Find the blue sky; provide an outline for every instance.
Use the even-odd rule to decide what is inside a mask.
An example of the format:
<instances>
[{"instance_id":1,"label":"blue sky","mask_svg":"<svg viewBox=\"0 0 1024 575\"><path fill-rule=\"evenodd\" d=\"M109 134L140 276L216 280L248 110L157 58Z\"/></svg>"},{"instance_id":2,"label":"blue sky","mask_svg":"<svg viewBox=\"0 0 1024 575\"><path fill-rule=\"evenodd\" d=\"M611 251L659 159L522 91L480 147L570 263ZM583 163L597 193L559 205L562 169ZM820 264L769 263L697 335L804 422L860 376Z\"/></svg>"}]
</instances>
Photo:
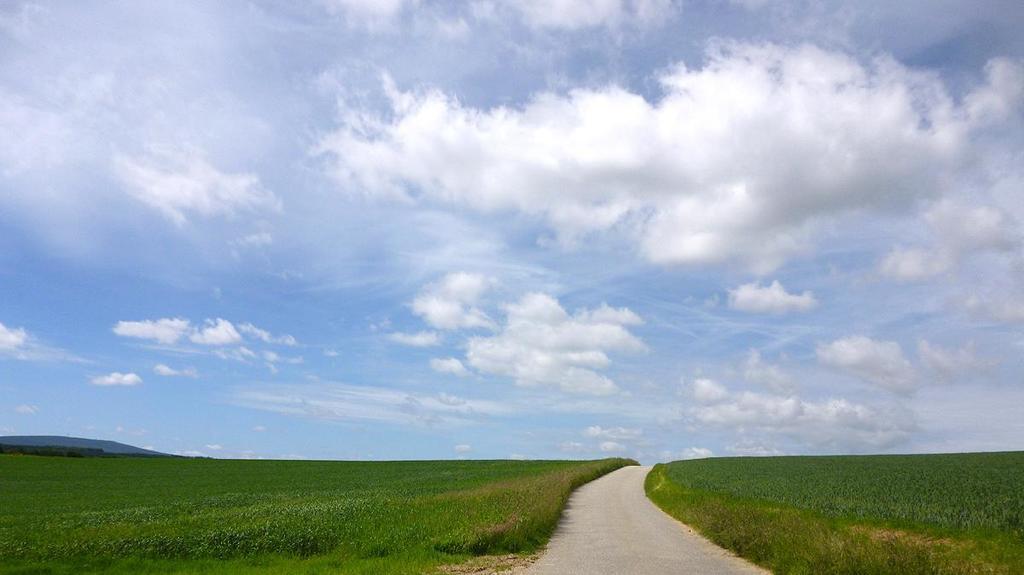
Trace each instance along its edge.
<instances>
[{"instance_id":1,"label":"blue sky","mask_svg":"<svg viewBox=\"0 0 1024 575\"><path fill-rule=\"evenodd\" d=\"M7 2L0 14L0 434L71 434L119 440L168 452L218 457L387 458L568 458L626 455L650 461L717 455L1005 450L1022 448L1024 389L1024 107L1024 9L1016 2L903 2L598 0L433 2L429 0L313 0L306 2Z\"/></svg>"}]
</instances>

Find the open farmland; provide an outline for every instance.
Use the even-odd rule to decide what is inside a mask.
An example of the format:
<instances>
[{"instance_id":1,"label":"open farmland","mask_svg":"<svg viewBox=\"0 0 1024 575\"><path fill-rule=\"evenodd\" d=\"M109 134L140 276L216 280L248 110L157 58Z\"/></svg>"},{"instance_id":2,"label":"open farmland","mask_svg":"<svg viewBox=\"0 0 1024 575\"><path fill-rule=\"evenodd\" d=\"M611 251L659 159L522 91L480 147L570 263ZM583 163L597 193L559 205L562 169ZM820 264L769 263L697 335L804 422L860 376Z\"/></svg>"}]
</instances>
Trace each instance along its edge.
<instances>
[{"instance_id":1,"label":"open farmland","mask_svg":"<svg viewBox=\"0 0 1024 575\"><path fill-rule=\"evenodd\" d=\"M563 504L574 487L633 461L616 459L586 462L544 461L305 462L184 459L89 459L0 456L0 573L159 572L417 573L478 554L530 552L545 542L557 522Z\"/></svg>"},{"instance_id":2,"label":"open farmland","mask_svg":"<svg viewBox=\"0 0 1024 575\"><path fill-rule=\"evenodd\" d=\"M933 455L728 458L682 461L656 467L647 480L648 496L666 511L694 527L715 542L779 573L1017 573L1024 571L1024 452Z\"/></svg>"}]
</instances>

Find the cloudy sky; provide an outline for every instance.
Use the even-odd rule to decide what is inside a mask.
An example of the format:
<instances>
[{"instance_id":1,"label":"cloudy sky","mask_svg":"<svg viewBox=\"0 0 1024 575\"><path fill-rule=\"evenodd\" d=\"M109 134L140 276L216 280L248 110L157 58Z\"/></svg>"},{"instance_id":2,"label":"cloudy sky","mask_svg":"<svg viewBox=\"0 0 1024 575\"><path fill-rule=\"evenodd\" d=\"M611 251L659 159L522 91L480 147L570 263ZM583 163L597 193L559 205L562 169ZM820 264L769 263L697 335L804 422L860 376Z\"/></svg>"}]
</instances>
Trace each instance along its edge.
<instances>
[{"instance_id":1,"label":"cloudy sky","mask_svg":"<svg viewBox=\"0 0 1024 575\"><path fill-rule=\"evenodd\" d=\"M537 0L323 0L250 2L4 2L0 7L0 434L62 434L113 439L170 452L226 457L387 458L570 458L627 455L650 461L716 455L1004 450L1024 448L1024 5L1015 0L987 1Z\"/></svg>"}]
</instances>

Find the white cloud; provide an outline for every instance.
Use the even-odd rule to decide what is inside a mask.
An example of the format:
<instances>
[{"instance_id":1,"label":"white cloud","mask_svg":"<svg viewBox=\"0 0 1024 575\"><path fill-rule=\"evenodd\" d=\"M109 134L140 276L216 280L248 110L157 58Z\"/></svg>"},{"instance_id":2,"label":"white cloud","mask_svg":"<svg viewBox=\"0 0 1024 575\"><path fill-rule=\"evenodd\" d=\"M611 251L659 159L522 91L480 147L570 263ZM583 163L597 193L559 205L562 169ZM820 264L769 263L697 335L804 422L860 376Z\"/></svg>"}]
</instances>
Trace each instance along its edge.
<instances>
[{"instance_id":1,"label":"white cloud","mask_svg":"<svg viewBox=\"0 0 1024 575\"><path fill-rule=\"evenodd\" d=\"M616 86L537 95L520 108L473 109L440 92L401 93L389 87L393 110L381 116L345 109L345 125L320 141L315 150L331 157L330 172L345 189L378 196L469 207L484 212L516 211L543 218L565 243L588 233L615 230L635 239L649 261L665 264L700 264L739 261L760 272L771 271L794 254L809 250L816 229L847 213L893 213L943 191L949 175L962 168L976 134L994 121L952 98L936 75L911 70L884 56L863 64L848 55L807 46L791 47L719 43L710 49L702 68L674 67L660 78L663 95L654 102ZM1019 65L1003 61L989 68L986 82L968 93L965 103L982 94L996 102L985 109L1011 111L1022 96L1014 82L1002 82L1000 74L1019 74Z\"/></svg>"},{"instance_id":2,"label":"white cloud","mask_svg":"<svg viewBox=\"0 0 1024 575\"><path fill-rule=\"evenodd\" d=\"M388 339L399 344L415 347L429 347L438 345L440 342L440 337L437 332L429 331L421 331L414 333L408 333L396 332L388 335Z\"/></svg>"},{"instance_id":3,"label":"white cloud","mask_svg":"<svg viewBox=\"0 0 1024 575\"><path fill-rule=\"evenodd\" d=\"M710 379L706 378L696 378L690 385L689 390L693 398L700 403L710 403L722 400L729 394L725 387Z\"/></svg>"},{"instance_id":4,"label":"white cloud","mask_svg":"<svg viewBox=\"0 0 1024 575\"><path fill-rule=\"evenodd\" d=\"M298 344L297 340L293 336L286 334L279 336L274 336L268 331L261 329L250 323L241 323L237 329L241 333L267 343L284 345L289 346L294 346Z\"/></svg>"},{"instance_id":5,"label":"white cloud","mask_svg":"<svg viewBox=\"0 0 1024 575\"><path fill-rule=\"evenodd\" d=\"M500 0L501 5L518 12L528 26L537 29L562 30L575 30L598 27L616 28L626 25L640 26L657 24L669 17L675 8L675 3L670 0Z\"/></svg>"},{"instance_id":6,"label":"white cloud","mask_svg":"<svg viewBox=\"0 0 1024 575\"><path fill-rule=\"evenodd\" d=\"M642 429L636 428L615 427L605 428L598 426L590 426L583 430L583 436L591 438L603 438L622 441L629 440L634 440L640 438L643 434Z\"/></svg>"},{"instance_id":7,"label":"white cloud","mask_svg":"<svg viewBox=\"0 0 1024 575\"><path fill-rule=\"evenodd\" d=\"M246 362L258 359L258 354L245 346L239 346L238 348L230 349L226 349L222 348L213 350L214 355L222 359Z\"/></svg>"},{"instance_id":8,"label":"white cloud","mask_svg":"<svg viewBox=\"0 0 1024 575\"><path fill-rule=\"evenodd\" d=\"M195 368L175 369L163 364L156 364L154 367L154 372L162 376L172 377L179 376L195 378L198 377L198 373Z\"/></svg>"},{"instance_id":9,"label":"white cloud","mask_svg":"<svg viewBox=\"0 0 1024 575\"><path fill-rule=\"evenodd\" d=\"M917 248L894 248L887 254L879 264L879 272L883 275L899 281L913 281L933 277L949 271L954 266L954 259L947 251Z\"/></svg>"},{"instance_id":10,"label":"white cloud","mask_svg":"<svg viewBox=\"0 0 1024 575\"><path fill-rule=\"evenodd\" d=\"M29 339L28 333L22 328L9 328L0 322L0 352L11 352L23 347L27 343Z\"/></svg>"},{"instance_id":11,"label":"white cloud","mask_svg":"<svg viewBox=\"0 0 1024 575\"><path fill-rule=\"evenodd\" d=\"M90 381L93 385L102 386L132 386L141 384L143 380L136 373L127 373L113 372L106 375L93 377Z\"/></svg>"},{"instance_id":12,"label":"white cloud","mask_svg":"<svg viewBox=\"0 0 1024 575\"><path fill-rule=\"evenodd\" d=\"M765 386L776 392L783 393L791 393L796 390L793 380L778 366L763 361L760 352L756 350L750 350L743 366L742 373L744 380Z\"/></svg>"},{"instance_id":13,"label":"white cloud","mask_svg":"<svg viewBox=\"0 0 1024 575\"><path fill-rule=\"evenodd\" d=\"M119 321L113 328L113 332L118 336L152 340L162 344L174 344L191 330L190 321L179 318L165 318L156 320L130 321Z\"/></svg>"},{"instance_id":14,"label":"white cloud","mask_svg":"<svg viewBox=\"0 0 1024 575\"><path fill-rule=\"evenodd\" d=\"M428 285L417 295L412 304L413 312L435 328L449 330L468 328L490 328L494 325L492 320L482 311L476 307L480 299L493 282L482 275L463 272L449 273L438 282Z\"/></svg>"},{"instance_id":15,"label":"white cloud","mask_svg":"<svg viewBox=\"0 0 1024 575\"><path fill-rule=\"evenodd\" d=\"M922 339L918 343L918 354L922 364L943 381L950 381L960 378L976 377L987 371L994 366L994 362L977 356L975 345L971 343L959 348L947 348L934 344Z\"/></svg>"},{"instance_id":16,"label":"white cloud","mask_svg":"<svg viewBox=\"0 0 1024 575\"><path fill-rule=\"evenodd\" d=\"M218 215L232 216L239 211L251 211L262 208L279 209L280 203L273 194L263 188L257 176L249 173L230 174L219 171L195 151L178 151L165 150L143 157L130 157L120 154L115 156L113 163L114 172L132 196L143 203L156 209L173 222L180 226L187 222L187 214L193 213L206 217Z\"/></svg>"},{"instance_id":17,"label":"white cloud","mask_svg":"<svg viewBox=\"0 0 1024 575\"><path fill-rule=\"evenodd\" d=\"M599 444L599 449L603 452L622 452L626 450L626 446L620 443L613 441L604 441Z\"/></svg>"},{"instance_id":18,"label":"white cloud","mask_svg":"<svg viewBox=\"0 0 1024 575\"><path fill-rule=\"evenodd\" d=\"M968 311L975 315L1000 322L1013 323L1019 323L1024 322L1024 297L1002 296L985 299L973 294L965 300L965 306Z\"/></svg>"},{"instance_id":19,"label":"white cloud","mask_svg":"<svg viewBox=\"0 0 1024 575\"><path fill-rule=\"evenodd\" d=\"M18 406L14 409L16 413L24 415L35 415L38 411L38 407L34 405L23 404Z\"/></svg>"},{"instance_id":20,"label":"white cloud","mask_svg":"<svg viewBox=\"0 0 1024 575\"><path fill-rule=\"evenodd\" d=\"M193 327L189 320L178 318L165 318L157 320L119 321L112 329L118 336L152 340L165 345L175 344L185 336L194 343L209 345L227 345L242 342L242 334L267 343L294 346L298 343L292 335L273 336L270 332L259 328L250 323L243 323L236 327L232 322L219 318L206 320L202 326Z\"/></svg>"},{"instance_id":21,"label":"white cloud","mask_svg":"<svg viewBox=\"0 0 1024 575\"><path fill-rule=\"evenodd\" d=\"M970 254L981 252L1013 252L1021 248L1021 237L1016 224L1008 214L996 208L988 206L972 206L946 199L935 203L924 216L935 238L936 245L930 248L914 247L908 248L902 247L894 248L880 263L879 270L882 275L901 281L914 281L930 278L950 271Z\"/></svg>"},{"instance_id":22,"label":"white cloud","mask_svg":"<svg viewBox=\"0 0 1024 575\"><path fill-rule=\"evenodd\" d=\"M344 16L350 24L366 26L372 28L384 26L397 17L408 4L417 4L419 0L319 0L319 3L331 13Z\"/></svg>"},{"instance_id":23,"label":"white cloud","mask_svg":"<svg viewBox=\"0 0 1024 575\"><path fill-rule=\"evenodd\" d=\"M786 396L748 392L727 393L714 401L690 408L687 413L695 424L752 434L766 440L784 438L797 441L805 447L843 451L869 451L891 447L907 439L915 427L911 414L898 410L883 410L853 403L843 399L831 399L824 401L808 401L792 395Z\"/></svg>"},{"instance_id":24,"label":"white cloud","mask_svg":"<svg viewBox=\"0 0 1024 575\"><path fill-rule=\"evenodd\" d=\"M914 391L916 383L915 373L910 363L904 356L901 348L898 343L890 341L878 341L862 336L851 336L825 344L819 344L816 350L818 361L824 365L839 369L865 380L897 393L908 393Z\"/></svg>"},{"instance_id":25,"label":"white cloud","mask_svg":"<svg viewBox=\"0 0 1024 575\"><path fill-rule=\"evenodd\" d=\"M810 310L819 305L812 292L806 291L800 294L790 294L776 279L769 286L763 286L758 282L743 284L734 289L729 290L729 306L733 309L747 312L760 313L783 314L791 312L801 312Z\"/></svg>"},{"instance_id":26,"label":"white cloud","mask_svg":"<svg viewBox=\"0 0 1024 575\"><path fill-rule=\"evenodd\" d=\"M252 431L257 432L264 432L268 429L264 426L260 425L255 425L257 426L252 427Z\"/></svg>"},{"instance_id":27,"label":"white cloud","mask_svg":"<svg viewBox=\"0 0 1024 575\"><path fill-rule=\"evenodd\" d=\"M927 221L941 242L957 253L991 250L1000 251L1008 251L1021 247L1021 237L1016 224L1008 214L995 207L980 205L969 205L945 199L932 206L925 215Z\"/></svg>"},{"instance_id":28,"label":"white cloud","mask_svg":"<svg viewBox=\"0 0 1024 575\"><path fill-rule=\"evenodd\" d=\"M223 449L222 445L216 444L208 444L204 446L209 450L218 451Z\"/></svg>"},{"instance_id":29,"label":"white cloud","mask_svg":"<svg viewBox=\"0 0 1024 575\"><path fill-rule=\"evenodd\" d=\"M0 322L0 357L9 357L17 360L28 361L83 361L83 360L61 349L50 347L39 342L27 331L23 328L8 327Z\"/></svg>"},{"instance_id":30,"label":"white cloud","mask_svg":"<svg viewBox=\"0 0 1024 575\"><path fill-rule=\"evenodd\" d=\"M236 328L230 321L221 318L217 318L213 320L209 319L205 321L204 326L193 331L189 337L191 341L198 344L220 346L234 344L242 341L242 337Z\"/></svg>"},{"instance_id":31,"label":"white cloud","mask_svg":"<svg viewBox=\"0 0 1024 575\"><path fill-rule=\"evenodd\" d=\"M785 452L775 447L762 442L748 439L744 439L727 447L727 451L737 456L752 457L764 457L785 455Z\"/></svg>"},{"instance_id":32,"label":"white cloud","mask_svg":"<svg viewBox=\"0 0 1024 575\"><path fill-rule=\"evenodd\" d=\"M454 450L456 453L463 454L470 452L473 448L467 444L459 444L454 446Z\"/></svg>"},{"instance_id":33,"label":"white cloud","mask_svg":"<svg viewBox=\"0 0 1024 575\"><path fill-rule=\"evenodd\" d=\"M570 316L553 297L540 293L529 293L515 303L506 305L506 320L497 335L471 337L467 342L466 362L481 373L513 377L518 385L529 386L543 385L556 386L564 391L599 395L614 393L618 388L611 379L599 373L611 364L608 351L635 352L646 349L643 343L625 327L642 323L641 319L629 309L613 309L605 305L593 310L580 310Z\"/></svg>"},{"instance_id":34,"label":"white cloud","mask_svg":"<svg viewBox=\"0 0 1024 575\"><path fill-rule=\"evenodd\" d=\"M455 375L459 377L464 377L469 375L470 373L458 358L434 358L430 360L430 365L433 370L441 373L445 373Z\"/></svg>"},{"instance_id":35,"label":"white cloud","mask_svg":"<svg viewBox=\"0 0 1024 575\"><path fill-rule=\"evenodd\" d=\"M271 372L276 374L278 371L276 364L281 363L285 363L295 365L304 364L304 358L300 356L290 357L282 356L275 352L269 350L265 350L260 353L266 365Z\"/></svg>"},{"instance_id":36,"label":"white cloud","mask_svg":"<svg viewBox=\"0 0 1024 575\"><path fill-rule=\"evenodd\" d=\"M711 449L700 447L689 447L682 450L678 455L679 459L687 460L708 458L713 456L713 453Z\"/></svg>"}]
</instances>

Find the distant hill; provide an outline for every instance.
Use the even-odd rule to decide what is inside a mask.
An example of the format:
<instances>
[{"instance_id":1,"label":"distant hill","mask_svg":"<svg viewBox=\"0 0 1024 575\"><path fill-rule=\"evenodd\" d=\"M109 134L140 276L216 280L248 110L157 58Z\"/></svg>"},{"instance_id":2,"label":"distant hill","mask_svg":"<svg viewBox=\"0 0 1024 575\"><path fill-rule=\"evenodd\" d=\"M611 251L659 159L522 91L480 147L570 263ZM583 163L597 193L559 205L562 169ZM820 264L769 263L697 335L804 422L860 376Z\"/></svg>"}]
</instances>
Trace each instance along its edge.
<instances>
[{"instance_id":1,"label":"distant hill","mask_svg":"<svg viewBox=\"0 0 1024 575\"><path fill-rule=\"evenodd\" d=\"M37 448L48 447L82 450L85 455L107 455L169 457L170 455L113 441L61 436L0 436L0 445L8 446ZM94 453L98 451L102 453Z\"/></svg>"}]
</instances>

